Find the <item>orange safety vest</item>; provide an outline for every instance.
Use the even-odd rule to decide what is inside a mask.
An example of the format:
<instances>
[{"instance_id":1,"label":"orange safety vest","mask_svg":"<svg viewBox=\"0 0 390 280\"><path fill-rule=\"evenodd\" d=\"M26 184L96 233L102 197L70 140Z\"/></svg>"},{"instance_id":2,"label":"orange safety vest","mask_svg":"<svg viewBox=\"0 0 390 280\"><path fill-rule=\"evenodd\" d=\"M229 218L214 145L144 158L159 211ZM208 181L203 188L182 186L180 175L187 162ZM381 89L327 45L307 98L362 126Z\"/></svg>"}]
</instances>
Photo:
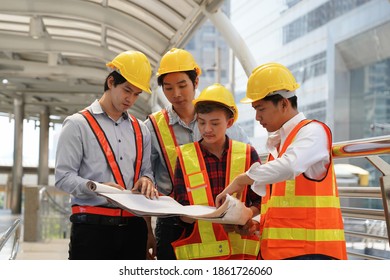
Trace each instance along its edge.
<instances>
[{"instance_id":1,"label":"orange safety vest","mask_svg":"<svg viewBox=\"0 0 390 280\"><path fill-rule=\"evenodd\" d=\"M259 239L255 236L241 236L234 232L226 233L221 224L212 223L207 221L199 220L195 223L193 231L189 237L180 239L172 243L177 259L256 259L259 251ZM214 202L206 167L199 144L200 143L196 142L183 145L177 148L177 152L183 172L184 179L188 194L189 200L192 205L205 205L214 206ZM238 175L246 171L250 165L250 145L232 140L229 140L229 148L227 158L226 186ZM241 199L245 202L246 192L246 188Z\"/></svg>"},{"instance_id":2,"label":"orange safety vest","mask_svg":"<svg viewBox=\"0 0 390 280\"><path fill-rule=\"evenodd\" d=\"M176 163L177 155L176 151L177 143L176 137L173 129L171 125L169 125L169 118L168 113L166 109L162 109L162 110L149 115L149 117L156 133L159 145L162 152L163 158L169 173L170 179L173 185L174 172Z\"/></svg>"},{"instance_id":3,"label":"orange safety vest","mask_svg":"<svg viewBox=\"0 0 390 280\"><path fill-rule=\"evenodd\" d=\"M100 146L113 175L115 182L126 189L121 170L116 160L115 155L107 138L104 132L91 112L85 109L80 112L84 117L92 130ZM139 122L136 118L129 114L129 117L135 134L136 158L134 168L134 175L133 184L135 184L139 178L141 170L143 153L143 137ZM134 216L129 212L123 210L115 212L112 208L99 207L95 206L82 206L74 205L72 208L72 214L82 213L98 214L112 216Z\"/></svg>"},{"instance_id":4,"label":"orange safety vest","mask_svg":"<svg viewBox=\"0 0 390 280\"><path fill-rule=\"evenodd\" d=\"M294 179L269 185L266 190L266 194L262 199L260 229L261 251L261 258L266 260L277 259L283 259L310 254L323 254L338 259L347 259L343 223L338 192L331 154L331 131L325 124L318 122L323 126L328 136L329 152L331 159L326 176L321 180L313 180L308 178L302 173ZM294 140L299 130L304 126L308 124L313 120L303 120L296 126L288 136L279 154L280 158ZM273 160L271 154L268 160Z\"/></svg>"}]
</instances>

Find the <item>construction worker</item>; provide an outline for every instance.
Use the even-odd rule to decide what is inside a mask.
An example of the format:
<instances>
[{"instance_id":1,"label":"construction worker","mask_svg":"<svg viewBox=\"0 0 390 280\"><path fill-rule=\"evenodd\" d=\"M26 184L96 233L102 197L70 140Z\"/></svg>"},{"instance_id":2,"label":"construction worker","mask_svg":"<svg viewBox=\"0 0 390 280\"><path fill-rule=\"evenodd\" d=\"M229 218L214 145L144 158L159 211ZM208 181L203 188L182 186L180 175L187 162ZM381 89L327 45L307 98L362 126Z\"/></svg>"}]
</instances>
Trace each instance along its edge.
<instances>
[{"instance_id":1,"label":"construction worker","mask_svg":"<svg viewBox=\"0 0 390 280\"><path fill-rule=\"evenodd\" d=\"M154 198L157 194L150 162L151 144L151 136L145 125L127 112L143 91L151 93L149 86L151 74L151 67L149 61L143 53L136 51L127 51L120 54L106 65L113 70L106 78L102 97L80 112L66 118L64 122L58 142L55 171L56 187L71 195L72 213L70 220L72 224L69 249L69 260L82 259L86 260L101 259L147 259L148 248L155 249L155 241L149 219L135 216L128 212L117 207L105 198L96 194L87 187L87 181L102 182L107 185L120 189L139 190L148 198Z\"/></svg>"},{"instance_id":2,"label":"construction worker","mask_svg":"<svg viewBox=\"0 0 390 280\"><path fill-rule=\"evenodd\" d=\"M326 125L318 121L306 119L303 113L299 112L297 108L297 98L295 91L299 87L289 69L279 63L266 63L254 69L248 80L246 97L241 100L242 103L251 103L256 112L256 119L269 133L267 145L270 154L267 163L260 165L256 163L252 165L248 171L237 176L226 189L217 196L216 203L217 208L225 198L226 194L239 193L248 185L252 185L252 189L262 197L260 225L260 259L346 259L346 248L340 204L334 171L331 149L332 145L331 131Z\"/></svg>"},{"instance_id":3,"label":"construction worker","mask_svg":"<svg viewBox=\"0 0 390 280\"><path fill-rule=\"evenodd\" d=\"M176 152L176 147L180 145L200 140L201 136L197 127L197 123L194 106L192 102L195 96L196 90L198 86L201 70L191 54L187 51L183 49L173 48L162 57L157 74L158 85L162 87L162 90L165 96L170 103L167 107L150 115L145 122L151 133L152 137L152 166L159 192L164 195L172 195L173 174L175 169L177 155ZM162 260L170 260L175 259L175 255L171 243L179 238L182 231L182 224L177 216L170 218L157 218L155 234L157 241L157 259ZM227 131L227 135L232 139L247 143L250 142L244 131L235 124Z\"/></svg>"},{"instance_id":4,"label":"construction worker","mask_svg":"<svg viewBox=\"0 0 390 280\"><path fill-rule=\"evenodd\" d=\"M259 162L259 158L255 149L248 144L229 139L225 132L238 119L238 112L232 93L220 84L215 84L204 89L199 96L193 102L197 116L198 124L202 139L197 142L185 144L177 147L178 158L176 165L174 180L174 199L183 205L203 205L214 206L214 201L217 195L239 174L246 171L252 163ZM172 243L177 259L256 259L259 251L259 238L253 234L254 229L249 236L247 232L242 232L243 228L257 228L251 218L244 227L236 227L234 231L229 231L231 227L225 228L220 224L200 220L196 221L187 217L182 217L183 222L190 223L191 227L187 226L185 231L180 239ZM241 198L251 210L253 216L258 215L261 199L248 186Z\"/></svg>"}]
</instances>

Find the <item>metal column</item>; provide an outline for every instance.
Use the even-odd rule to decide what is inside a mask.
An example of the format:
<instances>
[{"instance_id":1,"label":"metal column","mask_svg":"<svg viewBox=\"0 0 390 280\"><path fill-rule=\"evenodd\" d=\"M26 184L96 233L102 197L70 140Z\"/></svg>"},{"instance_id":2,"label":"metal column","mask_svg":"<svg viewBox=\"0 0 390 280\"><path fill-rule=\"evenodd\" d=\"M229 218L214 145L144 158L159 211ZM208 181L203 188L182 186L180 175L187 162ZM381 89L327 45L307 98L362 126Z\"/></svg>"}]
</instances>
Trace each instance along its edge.
<instances>
[{"instance_id":1,"label":"metal column","mask_svg":"<svg viewBox=\"0 0 390 280\"><path fill-rule=\"evenodd\" d=\"M12 179L11 202L11 212L14 214L21 214L22 185L23 173L22 153L23 149L23 131L24 109L24 100L23 96L19 95L14 98L14 117L15 121L14 128L14 156L12 174Z\"/></svg>"},{"instance_id":2,"label":"metal column","mask_svg":"<svg viewBox=\"0 0 390 280\"><path fill-rule=\"evenodd\" d=\"M48 107L44 107L40 113L40 130L39 153L38 176L38 185L42 185L47 186L48 184L49 169L48 162L48 154L49 132L49 112Z\"/></svg>"},{"instance_id":3,"label":"metal column","mask_svg":"<svg viewBox=\"0 0 390 280\"><path fill-rule=\"evenodd\" d=\"M229 19L219 8L217 11L209 11L205 7L202 12L212 21L215 26L221 33L230 47L232 48L235 55L240 62L244 70L248 77L249 77L253 69L257 66L255 60L246 44Z\"/></svg>"}]
</instances>

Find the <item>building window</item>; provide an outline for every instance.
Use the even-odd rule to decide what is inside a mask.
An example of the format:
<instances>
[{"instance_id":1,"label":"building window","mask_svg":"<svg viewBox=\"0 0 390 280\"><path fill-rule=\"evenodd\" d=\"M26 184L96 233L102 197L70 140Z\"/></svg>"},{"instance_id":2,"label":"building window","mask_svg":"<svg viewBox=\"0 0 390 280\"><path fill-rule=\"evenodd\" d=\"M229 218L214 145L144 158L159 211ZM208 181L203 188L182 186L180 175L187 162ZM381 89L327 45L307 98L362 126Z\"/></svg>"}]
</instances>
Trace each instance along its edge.
<instances>
[{"instance_id":1,"label":"building window","mask_svg":"<svg viewBox=\"0 0 390 280\"><path fill-rule=\"evenodd\" d=\"M372 0L331 0L311 11L307 14L295 20L289 24L283 27L283 44L286 44L326 24L330 21L360 6ZM297 2L292 0L290 1L286 1L287 6L287 2Z\"/></svg>"},{"instance_id":2,"label":"building window","mask_svg":"<svg viewBox=\"0 0 390 280\"><path fill-rule=\"evenodd\" d=\"M295 63L289 66L288 67L296 79L298 83L303 84L305 81L318 76L326 74L326 55L327 57L326 51L322 52Z\"/></svg>"},{"instance_id":3,"label":"building window","mask_svg":"<svg viewBox=\"0 0 390 280\"><path fill-rule=\"evenodd\" d=\"M293 6L302 1L303 0L285 0L285 3L289 9L290 8L293 7Z\"/></svg>"},{"instance_id":4,"label":"building window","mask_svg":"<svg viewBox=\"0 0 390 280\"><path fill-rule=\"evenodd\" d=\"M351 133L353 138L362 138L386 135L390 133L390 112L389 108L390 102L390 58L356 69L351 70L351 76L350 113ZM365 112L364 115L360 113Z\"/></svg>"},{"instance_id":5,"label":"building window","mask_svg":"<svg viewBox=\"0 0 390 280\"><path fill-rule=\"evenodd\" d=\"M300 111L304 112L305 116L309 119L314 119L325 123L326 119L326 101L321 101L319 102L313 103L309 105L305 106L300 106Z\"/></svg>"}]
</instances>

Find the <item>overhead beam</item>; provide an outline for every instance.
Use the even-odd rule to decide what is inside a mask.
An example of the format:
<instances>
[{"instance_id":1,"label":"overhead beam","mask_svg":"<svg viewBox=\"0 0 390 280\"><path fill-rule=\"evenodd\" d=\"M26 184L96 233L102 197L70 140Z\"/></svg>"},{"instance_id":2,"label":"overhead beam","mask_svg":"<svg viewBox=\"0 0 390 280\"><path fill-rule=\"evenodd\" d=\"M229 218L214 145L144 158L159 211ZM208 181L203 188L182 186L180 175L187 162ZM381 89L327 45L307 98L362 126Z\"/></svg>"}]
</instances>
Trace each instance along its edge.
<instances>
[{"instance_id":1,"label":"overhead beam","mask_svg":"<svg viewBox=\"0 0 390 280\"><path fill-rule=\"evenodd\" d=\"M90 67L75 66L69 65L61 65L51 66L47 63L34 62L22 60L16 60L0 59L0 73L5 75L9 74L13 76L29 77L34 78L38 77L47 78L53 76L64 77L69 78L76 78L98 80L103 80L108 73L108 71ZM9 71L6 66L11 66ZM23 70L13 70L19 68Z\"/></svg>"},{"instance_id":2,"label":"overhead beam","mask_svg":"<svg viewBox=\"0 0 390 280\"><path fill-rule=\"evenodd\" d=\"M29 79L27 82L25 78L13 76L9 78L9 85L15 84L20 85L20 84L28 82L29 88L24 87L18 88L7 89L8 85L0 84L0 96L2 92L6 93L9 92L18 91L18 90L22 91L26 94L24 95L44 94L62 93L69 94L83 94L94 93L103 91L103 85L100 80L98 85L90 84L75 84L69 85L69 81L54 81L39 79L40 80Z\"/></svg>"},{"instance_id":3,"label":"overhead beam","mask_svg":"<svg viewBox=\"0 0 390 280\"><path fill-rule=\"evenodd\" d=\"M118 54L106 48L102 48L101 46L97 46L90 44L65 40L46 38L41 38L37 40L27 36L23 36L8 34L1 34L0 47L1 50L13 52L48 52L61 53L66 52L70 53L81 54L89 57L93 57L105 63L110 60Z\"/></svg>"},{"instance_id":4,"label":"overhead beam","mask_svg":"<svg viewBox=\"0 0 390 280\"><path fill-rule=\"evenodd\" d=\"M63 0L36 0L32 1L28 0L13 0L11 1L0 1L0 11L13 14L36 15L46 15L70 18L78 18L87 21L93 22L100 25L103 24L119 31L130 38L136 43L138 48L144 52L148 57L152 57L158 60L158 57L162 50L157 48L158 46L165 45L169 39L165 37L155 29L149 26L147 22L143 22L122 12L87 1L67 0L65 5ZM141 29L143 36L136 35ZM124 22L128 23L124 26Z\"/></svg>"}]
</instances>

